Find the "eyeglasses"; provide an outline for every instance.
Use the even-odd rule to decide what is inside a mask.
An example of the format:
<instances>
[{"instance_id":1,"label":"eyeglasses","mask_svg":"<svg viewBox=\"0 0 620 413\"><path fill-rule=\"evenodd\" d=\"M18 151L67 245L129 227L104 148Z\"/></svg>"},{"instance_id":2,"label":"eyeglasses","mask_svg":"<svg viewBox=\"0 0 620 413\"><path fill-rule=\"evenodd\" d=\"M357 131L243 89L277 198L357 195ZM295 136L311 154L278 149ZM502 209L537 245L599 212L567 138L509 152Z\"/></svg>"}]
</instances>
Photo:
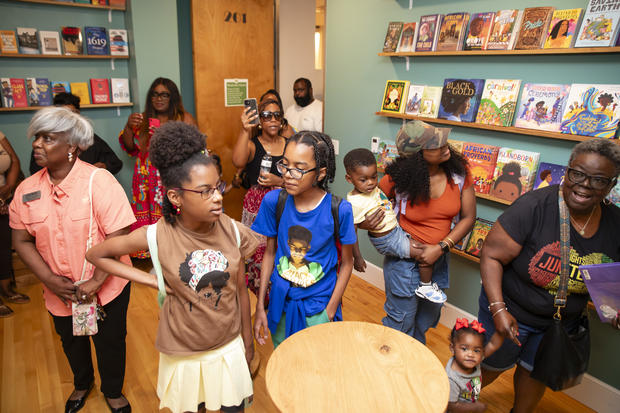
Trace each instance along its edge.
<instances>
[{"instance_id":1,"label":"eyeglasses","mask_svg":"<svg viewBox=\"0 0 620 413\"><path fill-rule=\"evenodd\" d=\"M302 179L304 175L317 169L317 167L311 168L313 169L304 170L297 168L289 167L283 164L283 160L281 160L276 163L276 167L278 171L284 177L286 173L290 173L290 176L294 179L298 180Z\"/></svg>"},{"instance_id":2,"label":"eyeglasses","mask_svg":"<svg viewBox=\"0 0 620 413\"><path fill-rule=\"evenodd\" d=\"M157 92L153 92L151 97L152 99L156 99L161 98L162 100L166 100L170 99L170 93L166 92L159 93Z\"/></svg>"},{"instance_id":3,"label":"eyeglasses","mask_svg":"<svg viewBox=\"0 0 620 413\"><path fill-rule=\"evenodd\" d=\"M274 112L268 111L261 111L259 115L261 120L266 121L273 119L277 120L275 121L280 121L282 118L282 113L278 111Z\"/></svg>"},{"instance_id":4,"label":"eyeglasses","mask_svg":"<svg viewBox=\"0 0 620 413\"><path fill-rule=\"evenodd\" d=\"M601 176L594 176L588 175L580 171L571 168L567 168L567 176L569 180L573 183L578 184L584 183L587 179L589 183L592 188L598 190L602 190L608 187L612 182L616 181L616 178L612 178Z\"/></svg>"},{"instance_id":5,"label":"eyeglasses","mask_svg":"<svg viewBox=\"0 0 620 413\"><path fill-rule=\"evenodd\" d=\"M212 198L216 190L222 194L221 186L222 182L220 182L214 187L210 187L203 190L196 190L179 187L175 188L171 188L171 189L191 192L200 194L202 199L204 200L208 200Z\"/></svg>"}]
</instances>

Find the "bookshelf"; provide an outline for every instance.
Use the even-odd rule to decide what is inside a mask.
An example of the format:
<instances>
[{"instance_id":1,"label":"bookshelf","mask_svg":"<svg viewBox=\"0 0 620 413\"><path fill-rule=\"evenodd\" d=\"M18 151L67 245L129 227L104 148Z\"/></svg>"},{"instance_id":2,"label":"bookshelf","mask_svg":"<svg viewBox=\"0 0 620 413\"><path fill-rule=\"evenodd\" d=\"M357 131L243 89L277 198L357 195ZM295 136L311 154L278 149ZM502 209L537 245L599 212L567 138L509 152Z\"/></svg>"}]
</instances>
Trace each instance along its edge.
<instances>
[{"instance_id":1,"label":"bookshelf","mask_svg":"<svg viewBox=\"0 0 620 413\"><path fill-rule=\"evenodd\" d=\"M131 101L127 103L119 103L97 104L81 104L79 109L97 109L101 108L124 107L130 107L134 105ZM5 107L0 108L0 112L14 112L31 111L35 111L50 106L27 106L29 107L7 108L3 108Z\"/></svg>"},{"instance_id":2,"label":"bookshelf","mask_svg":"<svg viewBox=\"0 0 620 413\"><path fill-rule=\"evenodd\" d=\"M601 54L620 53L620 47L592 47L588 48L545 49L523 50L472 50L450 51L409 52L379 52L378 56L401 57L423 57L446 56L478 56L482 55L487 56L502 55L500 56L521 55L555 55L578 54Z\"/></svg>"},{"instance_id":3,"label":"bookshelf","mask_svg":"<svg viewBox=\"0 0 620 413\"><path fill-rule=\"evenodd\" d=\"M0 58L23 58L46 59L95 59L99 60L106 59L129 59L129 55L86 55L82 54L78 55L62 55L40 54L0 54Z\"/></svg>"},{"instance_id":4,"label":"bookshelf","mask_svg":"<svg viewBox=\"0 0 620 413\"><path fill-rule=\"evenodd\" d=\"M453 248L449 251L453 254L464 258L471 261L478 263L480 263L480 258L466 253L466 252Z\"/></svg>"},{"instance_id":5,"label":"bookshelf","mask_svg":"<svg viewBox=\"0 0 620 413\"><path fill-rule=\"evenodd\" d=\"M105 10L115 10L124 11L126 10L126 6L96 5L85 3L62 2L58 1L48 0L11 0L15 2L33 3L53 5L58 6L87 8Z\"/></svg>"}]
</instances>

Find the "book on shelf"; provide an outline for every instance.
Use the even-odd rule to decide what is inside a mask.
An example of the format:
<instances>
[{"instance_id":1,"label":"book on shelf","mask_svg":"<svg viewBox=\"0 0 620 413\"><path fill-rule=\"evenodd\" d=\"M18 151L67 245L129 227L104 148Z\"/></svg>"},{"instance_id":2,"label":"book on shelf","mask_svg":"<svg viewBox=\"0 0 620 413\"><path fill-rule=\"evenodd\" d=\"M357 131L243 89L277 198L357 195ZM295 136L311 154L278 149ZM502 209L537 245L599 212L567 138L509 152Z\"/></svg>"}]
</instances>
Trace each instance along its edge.
<instances>
[{"instance_id":1,"label":"book on shelf","mask_svg":"<svg viewBox=\"0 0 620 413\"><path fill-rule=\"evenodd\" d=\"M560 130L563 133L589 136L613 139L617 130L620 116L620 85L582 84L572 84L565 107Z\"/></svg>"},{"instance_id":2,"label":"book on shelf","mask_svg":"<svg viewBox=\"0 0 620 413\"><path fill-rule=\"evenodd\" d=\"M458 250L462 251L466 248L467 244L472 232L470 230L464 237L455 244L454 248Z\"/></svg>"},{"instance_id":3,"label":"book on shelf","mask_svg":"<svg viewBox=\"0 0 620 413\"><path fill-rule=\"evenodd\" d=\"M40 95L37 86L36 82L36 78L26 78L26 90L28 102L28 106L40 106L39 102L40 100Z\"/></svg>"},{"instance_id":4,"label":"book on shelf","mask_svg":"<svg viewBox=\"0 0 620 413\"><path fill-rule=\"evenodd\" d=\"M409 85L409 81L393 80L388 80L386 84L381 107L381 112L396 113L403 113L404 111L407 94L407 90Z\"/></svg>"},{"instance_id":5,"label":"book on shelf","mask_svg":"<svg viewBox=\"0 0 620 413\"><path fill-rule=\"evenodd\" d=\"M10 78L10 82L14 103L14 107L18 108L19 107L28 107L28 99L26 91L25 82L23 78Z\"/></svg>"},{"instance_id":6,"label":"book on shelf","mask_svg":"<svg viewBox=\"0 0 620 413\"><path fill-rule=\"evenodd\" d=\"M76 96L80 97L80 105L90 104L89 90L86 82L70 82L71 93Z\"/></svg>"},{"instance_id":7,"label":"book on shelf","mask_svg":"<svg viewBox=\"0 0 620 413\"><path fill-rule=\"evenodd\" d=\"M54 97L60 93L72 93L70 86L70 83L67 81L50 81L52 93L52 97Z\"/></svg>"},{"instance_id":8,"label":"book on shelf","mask_svg":"<svg viewBox=\"0 0 620 413\"><path fill-rule=\"evenodd\" d=\"M74 0L75 4L76 3L91 4L91 0Z\"/></svg>"},{"instance_id":9,"label":"book on shelf","mask_svg":"<svg viewBox=\"0 0 620 413\"><path fill-rule=\"evenodd\" d=\"M523 88L518 108L515 115L515 126L521 128L534 129L559 132L563 113L566 104L568 100L568 95L571 87L567 84L544 84L526 83Z\"/></svg>"},{"instance_id":10,"label":"book on shelf","mask_svg":"<svg viewBox=\"0 0 620 413\"><path fill-rule=\"evenodd\" d=\"M55 31L39 31L39 38L41 46L41 53L48 55L61 55L62 51L61 52L60 38L59 33Z\"/></svg>"},{"instance_id":11,"label":"book on shelf","mask_svg":"<svg viewBox=\"0 0 620 413\"><path fill-rule=\"evenodd\" d=\"M374 155L376 160L377 166L377 170L383 173L388 164L398 157L398 153L395 142L394 140L385 139L381 138L373 138L373 142L371 146L371 151Z\"/></svg>"},{"instance_id":12,"label":"book on shelf","mask_svg":"<svg viewBox=\"0 0 620 413\"><path fill-rule=\"evenodd\" d=\"M6 108L10 108L15 107L14 102L12 91L10 83L10 78L0 78L0 83L1 87L0 92L2 99L2 107Z\"/></svg>"},{"instance_id":13,"label":"book on shelf","mask_svg":"<svg viewBox=\"0 0 620 413\"><path fill-rule=\"evenodd\" d=\"M105 6L109 5L109 4L108 0L92 0L92 4L94 5L98 5Z\"/></svg>"},{"instance_id":14,"label":"book on shelf","mask_svg":"<svg viewBox=\"0 0 620 413\"><path fill-rule=\"evenodd\" d=\"M485 81L484 79L445 79L438 113L438 118L461 122L473 122L476 116Z\"/></svg>"},{"instance_id":15,"label":"book on shelf","mask_svg":"<svg viewBox=\"0 0 620 413\"><path fill-rule=\"evenodd\" d=\"M537 170L540 157L540 153L504 147L501 147L498 153L493 179L493 183L489 194L493 197L509 201L513 201L526 192L532 189L536 175Z\"/></svg>"},{"instance_id":16,"label":"book on shelf","mask_svg":"<svg viewBox=\"0 0 620 413\"><path fill-rule=\"evenodd\" d=\"M470 172L472 176L474 185L474 191L481 194L488 194L490 190L492 182L499 150L497 146L476 143L466 142L463 145L462 154L468 161Z\"/></svg>"},{"instance_id":17,"label":"book on shelf","mask_svg":"<svg viewBox=\"0 0 620 413\"><path fill-rule=\"evenodd\" d=\"M550 21L555 7L534 7L524 9L521 27L514 48L519 50L538 49L542 48Z\"/></svg>"},{"instance_id":18,"label":"book on shelf","mask_svg":"<svg viewBox=\"0 0 620 413\"><path fill-rule=\"evenodd\" d=\"M37 36L37 30L33 28L16 27L19 53L24 54L39 54L39 44Z\"/></svg>"},{"instance_id":19,"label":"book on shelf","mask_svg":"<svg viewBox=\"0 0 620 413\"><path fill-rule=\"evenodd\" d=\"M79 55L83 54L83 42L81 30L79 27L67 26L63 26L61 29L61 36L65 55Z\"/></svg>"},{"instance_id":20,"label":"book on shelf","mask_svg":"<svg viewBox=\"0 0 620 413\"><path fill-rule=\"evenodd\" d=\"M463 49L463 41L466 33L469 20L469 13L462 12L458 13L445 14L440 27L436 50L439 51L455 51Z\"/></svg>"},{"instance_id":21,"label":"book on shelf","mask_svg":"<svg viewBox=\"0 0 620 413\"><path fill-rule=\"evenodd\" d=\"M456 151L461 154L462 154L463 148L463 146L465 142L463 141L452 139L448 139L448 144Z\"/></svg>"},{"instance_id":22,"label":"book on shelf","mask_svg":"<svg viewBox=\"0 0 620 413\"><path fill-rule=\"evenodd\" d=\"M486 79L484 87L476 117L476 123L501 126L511 126L519 94L521 80L503 79Z\"/></svg>"},{"instance_id":23,"label":"book on shelf","mask_svg":"<svg viewBox=\"0 0 620 413\"><path fill-rule=\"evenodd\" d=\"M620 274L620 262L609 262L607 263L583 265L579 266L579 271L586 285L589 294L595 307L600 320L605 323L609 323L620 314L620 277L617 276Z\"/></svg>"},{"instance_id":24,"label":"book on shelf","mask_svg":"<svg viewBox=\"0 0 620 413\"><path fill-rule=\"evenodd\" d=\"M387 31L383 47L383 52L395 52L397 48L403 26L403 22L389 22Z\"/></svg>"},{"instance_id":25,"label":"book on shelf","mask_svg":"<svg viewBox=\"0 0 620 413\"><path fill-rule=\"evenodd\" d=\"M429 86L425 86L423 92L421 106L419 115L424 117L433 118L437 118L441 97L442 91L442 87Z\"/></svg>"},{"instance_id":26,"label":"book on shelf","mask_svg":"<svg viewBox=\"0 0 620 413\"><path fill-rule=\"evenodd\" d=\"M411 52L415 51L415 45L417 37L417 22L410 22L408 23L404 23L402 29L398 46L396 52Z\"/></svg>"},{"instance_id":27,"label":"book on shelf","mask_svg":"<svg viewBox=\"0 0 620 413\"><path fill-rule=\"evenodd\" d=\"M109 29L110 47L110 54L115 55L128 56L129 52L128 42L127 37L127 31L124 29Z\"/></svg>"},{"instance_id":28,"label":"book on shelf","mask_svg":"<svg viewBox=\"0 0 620 413\"><path fill-rule=\"evenodd\" d=\"M0 52L3 54L16 54L19 52L18 49L16 37L14 31L10 30L0 30Z\"/></svg>"},{"instance_id":29,"label":"book on shelf","mask_svg":"<svg viewBox=\"0 0 620 413\"><path fill-rule=\"evenodd\" d=\"M112 103L129 103L130 99L129 82L127 78L111 78L110 81L112 96Z\"/></svg>"},{"instance_id":30,"label":"book on shelf","mask_svg":"<svg viewBox=\"0 0 620 413\"><path fill-rule=\"evenodd\" d=\"M405 114L412 115L419 115L421 110L422 98L425 86L421 85L416 85L410 84L408 91L408 95L405 110Z\"/></svg>"},{"instance_id":31,"label":"book on shelf","mask_svg":"<svg viewBox=\"0 0 620 413\"><path fill-rule=\"evenodd\" d=\"M107 32L106 28L102 27L94 27L86 26L84 30L86 42L86 50L88 55L110 55L109 45L108 40Z\"/></svg>"},{"instance_id":32,"label":"book on shelf","mask_svg":"<svg viewBox=\"0 0 620 413\"><path fill-rule=\"evenodd\" d=\"M471 15L467 36L465 40L464 50L486 50L489 37L492 27L495 14L494 12L485 12L483 13L475 13Z\"/></svg>"},{"instance_id":33,"label":"book on shelf","mask_svg":"<svg viewBox=\"0 0 620 413\"><path fill-rule=\"evenodd\" d=\"M555 164L554 163L540 162L536 176L536 179L534 183L533 190L543 188L552 185L561 184L564 179L564 175L566 170L566 166Z\"/></svg>"},{"instance_id":34,"label":"book on shelf","mask_svg":"<svg viewBox=\"0 0 620 413\"><path fill-rule=\"evenodd\" d=\"M52 96L50 86L48 79L44 78L26 78L26 85L28 96L29 106L48 106L52 105Z\"/></svg>"},{"instance_id":35,"label":"book on shelf","mask_svg":"<svg viewBox=\"0 0 620 413\"><path fill-rule=\"evenodd\" d=\"M109 5L112 6L121 7L125 7L126 5L126 0L109 0Z\"/></svg>"},{"instance_id":36,"label":"book on shelf","mask_svg":"<svg viewBox=\"0 0 620 413\"><path fill-rule=\"evenodd\" d=\"M575 42L574 47L605 47L614 45L617 38L620 18L620 0L590 0L585 10L582 23Z\"/></svg>"},{"instance_id":37,"label":"book on shelf","mask_svg":"<svg viewBox=\"0 0 620 413\"><path fill-rule=\"evenodd\" d=\"M110 95L109 80L106 78L91 78L90 82L92 101L93 104L105 104L110 103Z\"/></svg>"},{"instance_id":38,"label":"book on shelf","mask_svg":"<svg viewBox=\"0 0 620 413\"><path fill-rule=\"evenodd\" d=\"M418 36L415 48L416 52L433 51L435 50L440 26L443 15L441 14L430 15L422 16L419 23Z\"/></svg>"},{"instance_id":39,"label":"book on shelf","mask_svg":"<svg viewBox=\"0 0 620 413\"><path fill-rule=\"evenodd\" d=\"M579 8L574 9L570 9L554 10L544 45L544 49L570 48L573 47L576 39L575 35L581 21L582 13L583 9Z\"/></svg>"},{"instance_id":40,"label":"book on shelf","mask_svg":"<svg viewBox=\"0 0 620 413\"><path fill-rule=\"evenodd\" d=\"M476 220L473 227L466 246L465 251L467 253L474 256L479 257L485 240L493 225L493 222L485 219L480 218L476 218Z\"/></svg>"},{"instance_id":41,"label":"book on shelf","mask_svg":"<svg viewBox=\"0 0 620 413\"><path fill-rule=\"evenodd\" d=\"M619 207L620 207L620 183L617 183L607 196L607 199L612 203Z\"/></svg>"},{"instance_id":42,"label":"book on shelf","mask_svg":"<svg viewBox=\"0 0 620 413\"><path fill-rule=\"evenodd\" d=\"M515 9L507 9L505 10L501 10L495 13L492 27L487 44L487 50L512 50L521 26L524 11Z\"/></svg>"}]
</instances>

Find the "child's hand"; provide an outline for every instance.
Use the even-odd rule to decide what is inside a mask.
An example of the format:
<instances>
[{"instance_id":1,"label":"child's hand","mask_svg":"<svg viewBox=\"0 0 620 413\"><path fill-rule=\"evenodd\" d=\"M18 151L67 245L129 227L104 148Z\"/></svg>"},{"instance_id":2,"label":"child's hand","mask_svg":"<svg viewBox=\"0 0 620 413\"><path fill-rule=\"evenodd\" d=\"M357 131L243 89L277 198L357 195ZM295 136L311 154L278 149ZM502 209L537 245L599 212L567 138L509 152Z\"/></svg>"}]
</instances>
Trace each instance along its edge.
<instances>
[{"instance_id":1,"label":"child's hand","mask_svg":"<svg viewBox=\"0 0 620 413\"><path fill-rule=\"evenodd\" d=\"M266 315L264 308L258 308L259 306L257 304L257 309L255 313L254 331L254 335L257 341L260 345L264 345L268 336L268 323ZM264 331L261 335L261 328Z\"/></svg>"},{"instance_id":2,"label":"child's hand","mask_svg":"<svg viewBox=\"0 0 620 413\"><path fill-rule=\"evenodd\" d=\"M492 336L488 343L485 345L484 350L484 356L485 358L490 356L491 355L500 348L503 343L504 339L504 337L497 332L495 332Z\"/></svg>"},{"instance_id":3,"label":"child's hand","mask_svg":"<svg viewBox=\"0 0 620 413\"><path fill-rule=\"evenodd\" d=\"M359 272L365 272L365 270L367 267L366 261L361 257L354 257L354 269Z\"/></svg>"},{"instance_id":4,"label":"child's hand","mask_svg":"<svg viewBox=\"0 0 620 413\"><path fill-rule=\"evenodd\" d=\"M385 210L383 208L379 208L371 214L366 216L364 221L358 224L358 228L365 230L375 231L379 229L378 227L384 218L385 214Z\"/></svg>"}]
</instances>

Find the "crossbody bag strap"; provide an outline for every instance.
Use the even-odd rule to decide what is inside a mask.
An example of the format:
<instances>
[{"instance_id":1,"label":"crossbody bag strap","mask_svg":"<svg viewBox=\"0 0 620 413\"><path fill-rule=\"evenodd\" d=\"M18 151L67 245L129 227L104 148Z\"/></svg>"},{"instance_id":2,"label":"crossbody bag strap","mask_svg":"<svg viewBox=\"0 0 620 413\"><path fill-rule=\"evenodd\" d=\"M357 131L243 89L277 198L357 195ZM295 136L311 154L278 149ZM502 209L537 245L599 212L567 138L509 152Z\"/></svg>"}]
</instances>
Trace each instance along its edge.
<instances>
[{"instance_id":1,"label":"crossbody bag strap","mask_svg":"<svg viewBox=\"0 0 620 413\"><path fill-rule=\"evenodd\" d=\"M570 230L569 211L563 198L562 189L560 185L558 196L560 223L560 255L561 263L559 283L557 292L554 301L554 306L557 307L557 311L554 317L561 320L560 309L566 306L567 295L569 276L569 264L570 242Z\"/></svg>"},{"instance_id":2,"label":"crossbody bag strap","mask_svg":"<svg viewBox=\"0 0 620 413\"><path fill-rule=\"evenodd\" d=\"M100 170L97 167L91 174L89 180L89 186L88 190L90 206L89 219L89 225L88 236L86 244L86 248L85 252L89 250L92 246L93 241L92 240L93 213L92 187L95 174ZM85 275L87 271L92 265L85 259L84 259L81 276L79 282L83 282Z\"/></svg>"},{"instance_id":3,"label":"crossbody bag strap","mask_svg":"<svg viewBox=\"0 0 620 413\"><path fill-rule=\"evenodd\" d=\"M165 298L167 294L166 293L165 284L162 270L160 262L158 258L158 249L156 235L157 223L147 226L147 239L152 263L157 277L158 293L158 303L160 307L162 306Z\"/></svg>"}]
</instances>

